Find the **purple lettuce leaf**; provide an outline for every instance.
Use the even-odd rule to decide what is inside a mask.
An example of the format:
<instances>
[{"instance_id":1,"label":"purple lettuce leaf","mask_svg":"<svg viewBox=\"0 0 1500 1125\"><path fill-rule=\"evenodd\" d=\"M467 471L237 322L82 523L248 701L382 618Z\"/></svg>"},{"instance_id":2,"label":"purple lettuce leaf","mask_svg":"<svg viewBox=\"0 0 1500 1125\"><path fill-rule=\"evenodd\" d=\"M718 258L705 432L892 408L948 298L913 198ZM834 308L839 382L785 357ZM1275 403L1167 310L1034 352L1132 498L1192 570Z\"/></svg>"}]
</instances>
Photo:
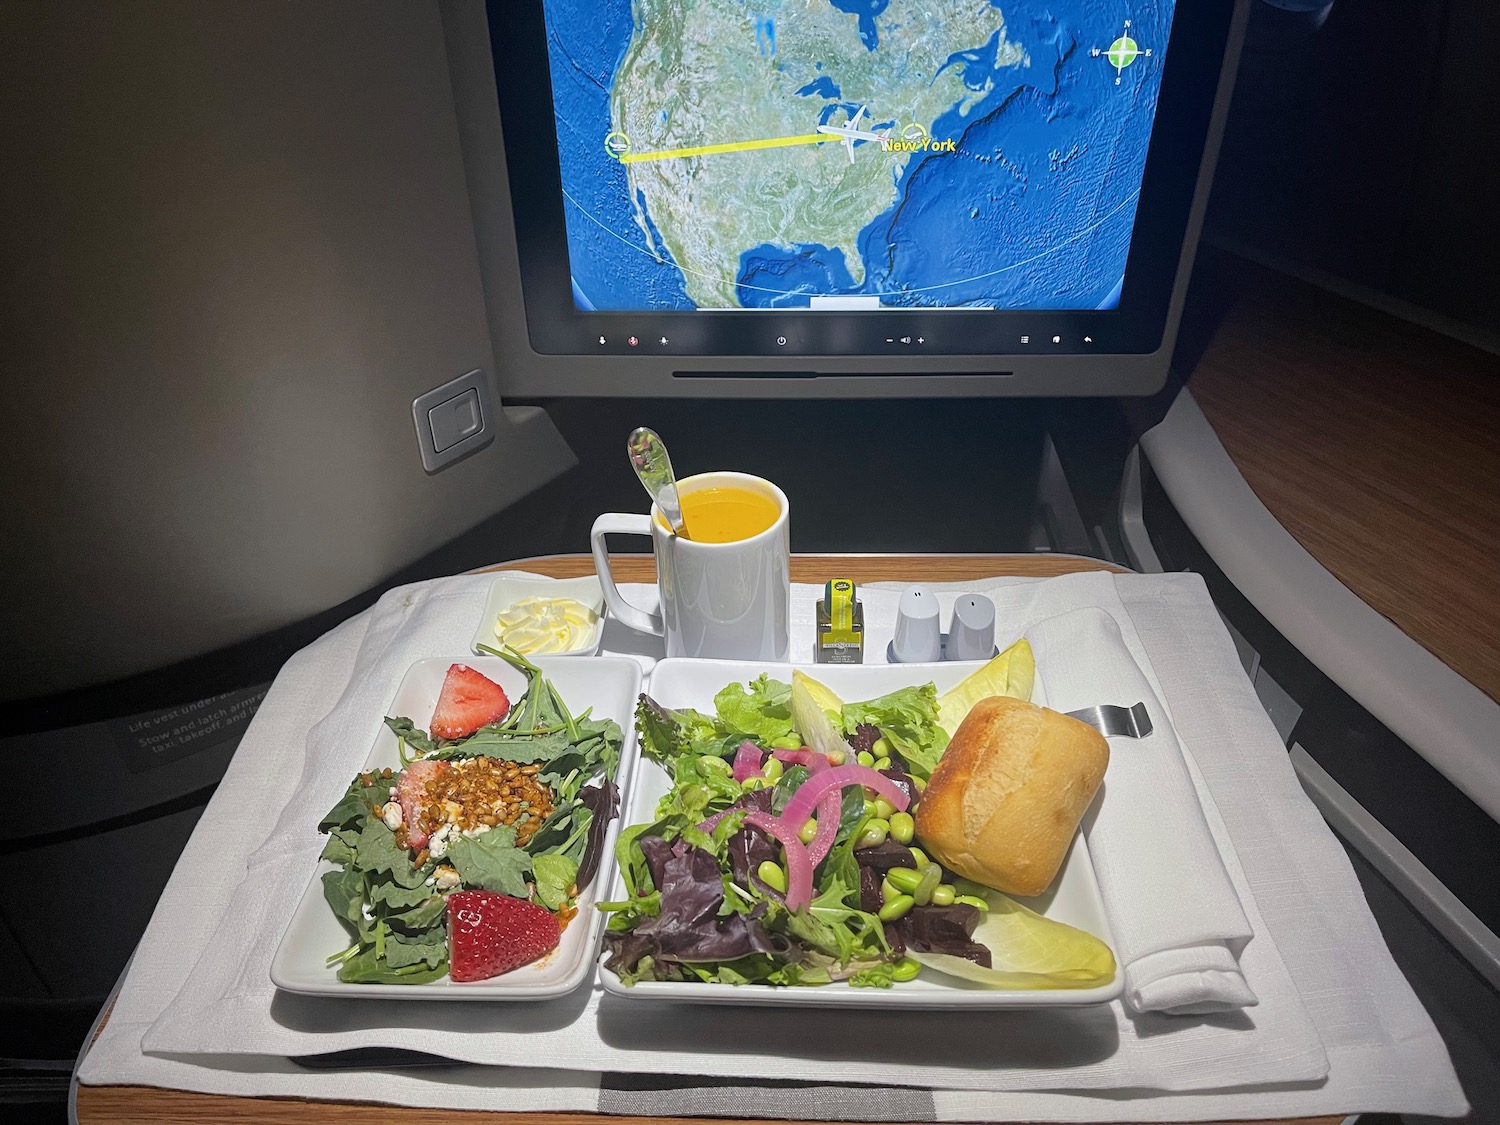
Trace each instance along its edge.
<instances>
[{"instance_id":1,"label":"purple lettuce leaf","mask_svg":"<svg viewBox=\"0 0 1500 1125\"><path fill-rule=\"evenodd\" d=\"M724 887L717 861L711 852L700 848L669 845L655 837L643 837L640 841L660 893L660 913L641 920L631 932L611 931L605 936L610 955L604 967L623 975L634 971L644 957L651 957L656 962L703 963L728 962L757 953L771 953L777 948L759 921L759 910L749 915L734 913L719 917L724 901Z\"/></svg>"},{"instance_id":2,"label":"purple lettuce leaf","mask_svg":"<svg viewBox=\"0 0 1500 1125\"><path fill-rule=\"evenodd\" d=\"M579 794L580 800L593 814L588 828L585 847L580 862L576 883L580 892L591 883L598 869L609 824L617 816L619 809L619 790L612 779L605 778L600 786L586 786Z\"/></svg>"}]
</instances>

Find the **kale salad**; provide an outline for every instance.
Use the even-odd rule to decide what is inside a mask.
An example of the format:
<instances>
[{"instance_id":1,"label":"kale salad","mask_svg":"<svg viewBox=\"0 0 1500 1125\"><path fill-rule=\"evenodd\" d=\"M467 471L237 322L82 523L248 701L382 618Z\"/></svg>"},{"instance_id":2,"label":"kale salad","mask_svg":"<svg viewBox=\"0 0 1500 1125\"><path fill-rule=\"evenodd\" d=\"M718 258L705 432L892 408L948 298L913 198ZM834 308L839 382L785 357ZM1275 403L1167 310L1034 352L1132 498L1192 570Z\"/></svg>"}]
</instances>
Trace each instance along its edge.
<instances>
[{"instance_id":1,"label":"kale salad","mask_svg":"<svg viewBox=\"0 0 1500 1125\"><path fill-rule=\"evenodd\" d=\"M362 771L318 826L329 836L321 857L336 866L321 877L325 900L345 928L350 944L326 959L345 983L424 984L451 974L455 981L485 979L546 955L577 912L577 898L597 874L608 826L618 812L617 772L624 738L616 721L574 714L539 668L514 652L495 652L525 674L528 687L514 707L499 686L465 664L452 664L426 730L406 716L388 716L384 722L400 741L400 769Z\"/></svg>"}]
</instances>

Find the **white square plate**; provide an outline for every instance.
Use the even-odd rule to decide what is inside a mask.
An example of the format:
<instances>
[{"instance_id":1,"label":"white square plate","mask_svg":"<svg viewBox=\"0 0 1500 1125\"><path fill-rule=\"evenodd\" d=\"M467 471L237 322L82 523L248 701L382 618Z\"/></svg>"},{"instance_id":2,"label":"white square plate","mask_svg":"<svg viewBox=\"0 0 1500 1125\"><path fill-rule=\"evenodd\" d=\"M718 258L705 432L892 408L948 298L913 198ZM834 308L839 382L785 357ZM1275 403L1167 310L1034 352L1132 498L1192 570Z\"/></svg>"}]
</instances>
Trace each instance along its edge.
<instances>
[{"instance_id":1,"label":"white square plate","mask_svg":"<svg viewBox=\"0 0 1500 1125\"><path fill-rule=\"evenodd\" d=\"M320 996L452 1000L534 1000L566 995L591 977L605 918L592 907L614 876L614 843L622 823L618 816L608 829L598 873L578 899L578 914L564 931L558 948L537 962L484 981L457 983L447 979L416 985L342 983L324 960L348 944L348 935L324 899L321 878L336 866L321 859L274 956L270 975L278 989ZM533 661L552 682L573 715L592 709L593 717L614 719L625 736L616 782L620 789L621 815L628 806L636 757L633 714L641 688L641 667L632 659L603 657L584 661L544 656ZM425 729L452 660L430 659L418 662L407 672L386 714L407 717ZM515 706L527 688L524 675L497 657L470 657L462 661L500 685ZM383 725L364 768L399 768L398 739Z\"/></svg>"},{"instance_id":2,"label":"white square plate","mask_svg":"<svg viewBox=\"0 0 1500 1125\"><path fill-rule=\"evenodd\" d=\"M887 988L854 988L842 983L805 987L650 981L624 986L613 972L603 969L601 956L600 980L605 990L625 998L710 1003L757 1004L850 1008L1032 1008L1085 1006L1109 1002L1122 994L1123 976L1118 967L1112 980L1089 989L998 990L923 968L916 979ZM762 673L790 683L793 665L672 658L656 664L647 693L667 708L691 707L712 714L714 695L731 681L747 682ZM1093 934L1113 948L1113 940L1086 845L1081 833L1076 835L1060 874L1046 895L1020 901L1043 915ZM802 670L824 683L848 703L873 698L905 686L933 681L941 694L984 663L878 665L815 665ZM630 797L622 805L622 826L653 822L658 801L670 789L670 775L654 762L642 758L635 767ZM607 901L619 901L628 894L617 867ZM1033 702L1046 705L1040 671L1033 694Z\"/></svg>"},{"instance_id":3,"label":"white square plate","mask_svg":"<svg viewBox=\"0 0 1500 1125\"><path fill-rule=\"evenodd\" d=\"M581 645L566 652L545 654L549 656L591 656L597 651L602 634L605 614L605 599L599 579L593 575L570 579L557 579L539 576L516 575L500 572L490 585L485 607L471 644L471 652L482 654L478 646L482 643L492 648L501 647L494 628L498 615L519 601L533 597L570 598L588 606L597 616L592 632Z\"/></svg>"}]
</instances>

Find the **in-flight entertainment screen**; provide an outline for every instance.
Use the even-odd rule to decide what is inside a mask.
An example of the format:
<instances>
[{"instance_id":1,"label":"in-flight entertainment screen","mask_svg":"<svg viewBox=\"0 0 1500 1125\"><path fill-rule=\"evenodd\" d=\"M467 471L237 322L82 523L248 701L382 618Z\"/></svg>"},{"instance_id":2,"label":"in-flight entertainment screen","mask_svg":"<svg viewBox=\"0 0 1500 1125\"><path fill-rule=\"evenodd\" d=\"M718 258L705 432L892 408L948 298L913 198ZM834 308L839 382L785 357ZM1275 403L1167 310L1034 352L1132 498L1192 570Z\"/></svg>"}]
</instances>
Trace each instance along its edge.
<instances>
[{"instance_id":1,"label":"in-flight entertainment screen","mask_svg":"<svg viewBox=\"0 0 1500 1125\"><path fill-rule=\"evenodd\" d=\"M619 313L718 310L1109 310L1120 305L1173 21L1173 0L757 0L543 0L571 293L576 310Z\"/></svg>"}]
</instances>

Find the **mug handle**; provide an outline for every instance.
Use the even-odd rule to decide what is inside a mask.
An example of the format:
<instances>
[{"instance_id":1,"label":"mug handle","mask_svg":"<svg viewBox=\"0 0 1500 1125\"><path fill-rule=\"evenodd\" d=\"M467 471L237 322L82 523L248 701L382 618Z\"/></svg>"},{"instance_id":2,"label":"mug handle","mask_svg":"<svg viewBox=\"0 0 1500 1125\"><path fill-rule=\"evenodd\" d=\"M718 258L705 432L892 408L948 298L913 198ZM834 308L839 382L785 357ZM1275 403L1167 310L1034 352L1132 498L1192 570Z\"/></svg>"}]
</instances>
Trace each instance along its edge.
<instances>
[{"instance_id":1,"label":"mug handle","mask_svg":"<svg viewBox=\"0 0 1500 1125\"><path fill-rule=\"evenodd\" d=\"M659 613L650 613L631 604L624 599L617 587L610 569L605 539L606 534L636 534L653 536L650 515L607 513L596 518L591 531L591 548L596 570L609 611L614 617L633 630L658 636L665 635L664 617Z\"/></svg>"}]
</instances>

